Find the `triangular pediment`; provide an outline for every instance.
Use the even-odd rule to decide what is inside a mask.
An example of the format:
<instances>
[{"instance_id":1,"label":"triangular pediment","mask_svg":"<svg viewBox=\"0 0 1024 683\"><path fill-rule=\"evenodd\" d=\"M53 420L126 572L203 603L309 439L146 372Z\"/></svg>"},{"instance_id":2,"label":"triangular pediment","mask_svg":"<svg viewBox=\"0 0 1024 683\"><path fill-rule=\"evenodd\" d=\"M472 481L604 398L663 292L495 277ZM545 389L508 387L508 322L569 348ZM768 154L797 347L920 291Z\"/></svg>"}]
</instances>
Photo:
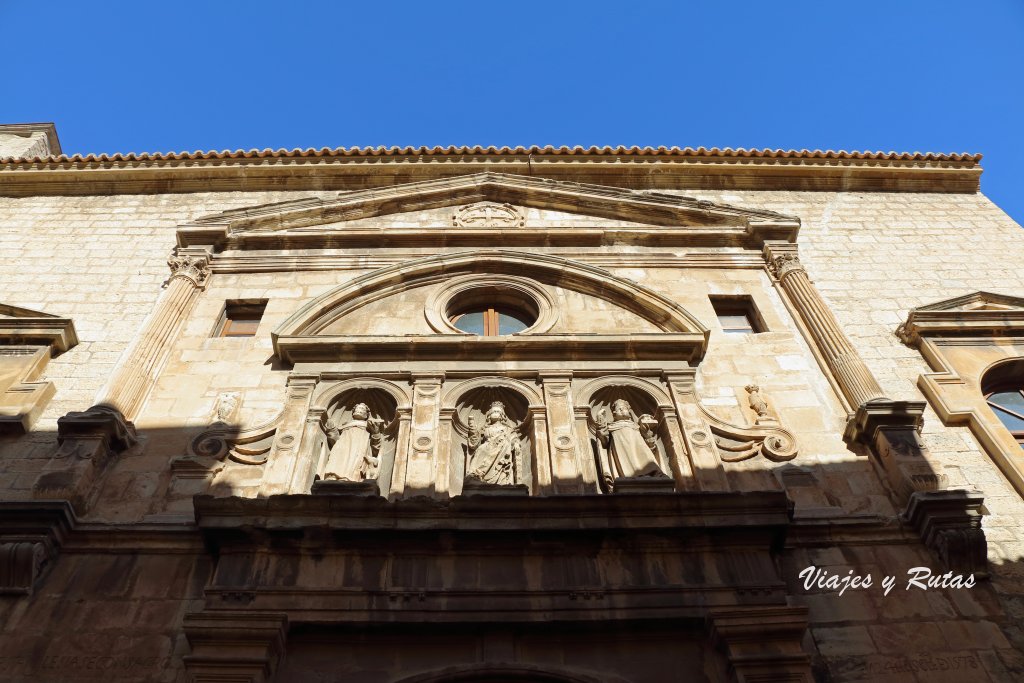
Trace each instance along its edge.
<instances>
[{"instance_id":1,"label":"triangular pediment","mask_svg":"<svg viewBox=\"0 0 1024 683\"><path fill-rule=\"evenodd\" d=\"M965 312L972 311L1015 310L1024 311L1024 298L981 291L945 300L932 304L916 308L915 312Z\"/></svg>"},{"instance_id":2,"label":"triangular pediment","mask_svg":"<svg viewBox=\"0 0 1024 683\"><path fill-rule=\"evenodd\" d=\"M910 312L905 322L898 328L897 333L904 342L914 344L926 336L943 337L984 335L988 336L1017 335L1024 333L1024 298L980 291L915 308Z\"/></svg>"},{"instance_id":3,"label":"triangular pediment","mask_svg":"<svg viewBox=\"0 0 1024 683\"><path fill-rule=\"evenodd\" d=\"M470 240L474 232L516 231L525 235L560 229L576 230L583 244L595 238L587 230L634 231L633 240L642 242L644 233L672 233L713 243L717 235L724 244L758 246L764 239L795 241L800 219L769 211L745 208L662 192L643 191L488 172L342 193L330 198L317 197L232 210L203 218L178 229L179 246L218 245L245 249L246 242L261 242L264 249L274 240L298 240L301 245L313 245L316 235L358 239L360 232L375 233L377 239L402 239L403 230L419 231L420 240L424 231L440 231ZM412 214L427 215L427 220L410 221ZM366 223L381 217L397 217L392 221Z\"/></svg>"},{"instance_id":4,"label":"triangular pediment","mask_svg":"<svg viewBox=\"0 0 1024 683\"><path fill-rule=\"evenodd\" d=\"M50 346L54 351L61 352L65 351L78 343L77 337L72 320L47 313L0 302L0 345L37 345Z\"/></svg>"}]
</instances>

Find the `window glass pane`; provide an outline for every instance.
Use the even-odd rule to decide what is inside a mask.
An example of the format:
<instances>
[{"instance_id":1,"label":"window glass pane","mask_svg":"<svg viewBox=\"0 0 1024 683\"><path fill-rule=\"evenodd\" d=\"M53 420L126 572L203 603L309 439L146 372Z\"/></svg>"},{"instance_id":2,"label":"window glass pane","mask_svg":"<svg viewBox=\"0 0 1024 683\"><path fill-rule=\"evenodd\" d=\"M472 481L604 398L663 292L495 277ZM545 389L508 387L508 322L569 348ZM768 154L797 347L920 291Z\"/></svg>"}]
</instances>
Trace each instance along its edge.
<instances>
[{"instance_id":1,"label":"window glass pane","mask_svg":"<svg viewBox=\"0 0 1024 683\"><path fill-rule=\"evenodd\" d=\"M746 332L752 332L753 328L747 315L739 314L719 314L719 319L720 323L725 331Z\"/></svg>"},{"instance_id":2,"label":"window glass pane","mask_svg":"<svg viewBox=\"0 0 1024 683\"><path fill-rule=\"evenodd\" d=\"M498 312L498 326L499 334L514 334L522 331L528 328L529 324L508 312Z\"/></svg>"},{"instance_id":3,"label":"window glass pane","mask_svg":"<svg viewBox=\"0 0 1024 683\"><path fill-rule=\"evenodd\" d=\"M990 396L988 400L993 403L1007 408L1021 415L1024 415L1024 397L1019 390L1005 391L995 392Z\"/></svg>"},{"instance_id":4,"label":"window glass pane","mask_svg":"<svg viewBox=\"0 0 1024 683\"><path fill-rule=\"evenodd\" d=\"M994 406L993 411L996 415L1009 430L1015 432L1024 431L1024 419L1016 417Z\"/></svg>"},{"instance_id":5,"label":"window glass pane","mask_svg":"<svg viewBox=\"0 0 1024 683\"><path fill-rule=\"evenodd\" d=\"M484 335L484 312L470 312L458 316L452 321L455 327L461 331L473 334Z\"/></svg>"}]
</instances>

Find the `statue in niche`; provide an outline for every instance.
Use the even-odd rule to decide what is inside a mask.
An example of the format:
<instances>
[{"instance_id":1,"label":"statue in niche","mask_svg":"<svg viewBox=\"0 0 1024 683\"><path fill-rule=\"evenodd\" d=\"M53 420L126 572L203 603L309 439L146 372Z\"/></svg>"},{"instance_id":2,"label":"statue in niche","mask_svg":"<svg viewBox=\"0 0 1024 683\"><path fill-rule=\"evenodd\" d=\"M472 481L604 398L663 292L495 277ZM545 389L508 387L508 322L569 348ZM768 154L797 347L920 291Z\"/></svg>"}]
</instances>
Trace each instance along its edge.
<instances>
[{"instance_id":1,"label":"statue in niche","mask_svg":"<svg viewBox=\"0 0 1024 683\"><path fill-rule=\"evenodd\" d=\"M469 425L468 448L470 456L466 479L493 485L511 486L521 483L522 458L518 424L506 416L504 403L495 400L485 414L483 426L479 425L474 416L469 416Z\"/></svg>"},{"instance_id":2,"label":"statue in niche","mask_svg":"<svg viewBox=\"0 0 1024 683\"><path fill-rule=\"evenodd\" d=\"M328 421L326 428L329 443L332 444L324 469L322 479L328 480L357 482L372 479L376 479L380 463L379 452L383 440L384 420L371 416L369 407L363 403L357 403L352 410L352 419L339 426L332 421Z\"/></svg>"},{"instance_id":3,"label":"statue in niche","mask_svg":"<svg viewBox=\"0 0 1024 683\"><path fill-rule=\"evenodd\" d=\"M627 400L617 399L611 405L611 416L613 420L609 421L607 408L602 409L597 418L597 434L600 441L607 451L607 457L602 459L603 478L606 485L611 489L615 480L621 478L633 478L650 476L666 477L660 466L654 430L658 423L650 414L636 415Z\"/></svg>"}]
</instances>

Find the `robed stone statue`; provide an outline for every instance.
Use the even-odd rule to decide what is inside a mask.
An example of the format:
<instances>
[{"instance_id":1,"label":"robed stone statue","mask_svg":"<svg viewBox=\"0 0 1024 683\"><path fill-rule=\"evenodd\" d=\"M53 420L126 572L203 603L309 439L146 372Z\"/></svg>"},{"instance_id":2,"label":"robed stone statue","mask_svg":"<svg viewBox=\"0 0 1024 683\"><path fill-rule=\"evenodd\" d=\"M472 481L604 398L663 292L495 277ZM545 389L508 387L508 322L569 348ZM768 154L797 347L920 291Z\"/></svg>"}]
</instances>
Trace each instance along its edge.
<instances>
[{"instance_id":1,"label":"robed stone statue","mask_svg":"<svg viewBox=\"0 0 1024 683\"><path fill-rule=\"evenodd\" d=\"M519 425L507 417L503 403L497 401L492 403L485 415L483 426L478 425L475 417L469 416L468 450L470 457L466 472L466 480L480 482L487 484L509 486L521 484L521 448L519 434Z\"/></svg>"},{"instance_id":2,"label":"robed stone statue","mask_svg":"<svg viewBox=\"0 0 1024 683\"><path fill-rule=\"evenodd\" d=\"M653 428L658 423L652 416L645 414L637 417L627 400L619 399L611 404L612 421L608 419L608 409L602 409L597 418L597 435L606 452L606 456L601 458L602 474L606 484L610 489L616 479L652 476L666 476L660 465L655 436Z\"/></svg>"},{"instance_id":3,"label":"robed stone statue","mask_svg":"<svg viewBox=\"0 0 1024 683\"><path fill-rule=\"evenodd\" d=\"M321 479L329 480L357 482L376 478L380 462L379 453L383 438L383 419L371 417L369 407L363 403L358 403L353 407L350 421L338 426L331 420L326 425L328 443L332 444Z\"/></svg>"}]
</instances>

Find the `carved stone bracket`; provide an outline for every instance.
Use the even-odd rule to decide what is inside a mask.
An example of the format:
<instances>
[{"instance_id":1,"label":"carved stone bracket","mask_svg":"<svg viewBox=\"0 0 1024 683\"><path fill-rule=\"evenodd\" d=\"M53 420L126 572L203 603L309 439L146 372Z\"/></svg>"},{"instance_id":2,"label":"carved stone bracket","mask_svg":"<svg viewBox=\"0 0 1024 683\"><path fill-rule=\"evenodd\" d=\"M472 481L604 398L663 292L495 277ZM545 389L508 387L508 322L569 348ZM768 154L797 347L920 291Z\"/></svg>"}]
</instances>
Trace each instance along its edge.
<instances>
[{"instance_id":1,"label":"carved stone bracket","mask_svg":"<svg viewBox=\"0 0 1024 683\"><path fill-rule=\"evenodd\" d=\"M192 651L183 658L190 681L197 683L214 683L221 681L236 683L264 683L272 680L278 664L283 655L287 630L287 615L278 613L273 613L218 610L186 615L183 621L184 631Z\"/></svg>"},{"instance_id":2,"label":"carved stone bracket","mask_svg":"<svg viewBox=\"0 0 1024 683\"><path fill-rule=\"evenodd\" d=\"M713 644L725 652L736 683L812 683L813 679L809 655L802 649L802 641L807 628L808 612L807 607L773 606L751 606L714 609L709 613L707 621L709 636Z\"/></svg>"},{"instance_id":3,"label":"carved stone bracket","mask_svg":"<svg viewBox=\"0 0 1024 683\"><path fill-rule=\"evenodd\" d=\"M951 571L961 574L971 573L979 577L987 577L987 541L981 525L983 497L980 493L957 490L947 491L915 492L911 496L909 505L903 516L904 520L916 529L925 543Z\"/></svg>"},{"instance_id":4,"label":"carved stone bracket","mask_svg":"<svg viewBox=\"0 0 1024 683\"><path fill-rule=\"evenodd\" d=\"M0 594L31 595L40 580L55 560L66 536L75 527L75 517L70 505L63 501L18 502L0 502Z\"/></svg>"},{"instance_id":5,"label":"carved stone bracket","mask_svg":"<svg viewBox=\"0 0 1024 683\"><path fill-rule=\"evenodd\" d=\"M58 419L58 449L34 484L33 495L36 499L68 499L80 513L86 511L97 478L104 470L112 457L132 447L139 440L134 427L117 411L109 407L97 406L83 412L72 412Z\"/></svg>"}]
</instances>

